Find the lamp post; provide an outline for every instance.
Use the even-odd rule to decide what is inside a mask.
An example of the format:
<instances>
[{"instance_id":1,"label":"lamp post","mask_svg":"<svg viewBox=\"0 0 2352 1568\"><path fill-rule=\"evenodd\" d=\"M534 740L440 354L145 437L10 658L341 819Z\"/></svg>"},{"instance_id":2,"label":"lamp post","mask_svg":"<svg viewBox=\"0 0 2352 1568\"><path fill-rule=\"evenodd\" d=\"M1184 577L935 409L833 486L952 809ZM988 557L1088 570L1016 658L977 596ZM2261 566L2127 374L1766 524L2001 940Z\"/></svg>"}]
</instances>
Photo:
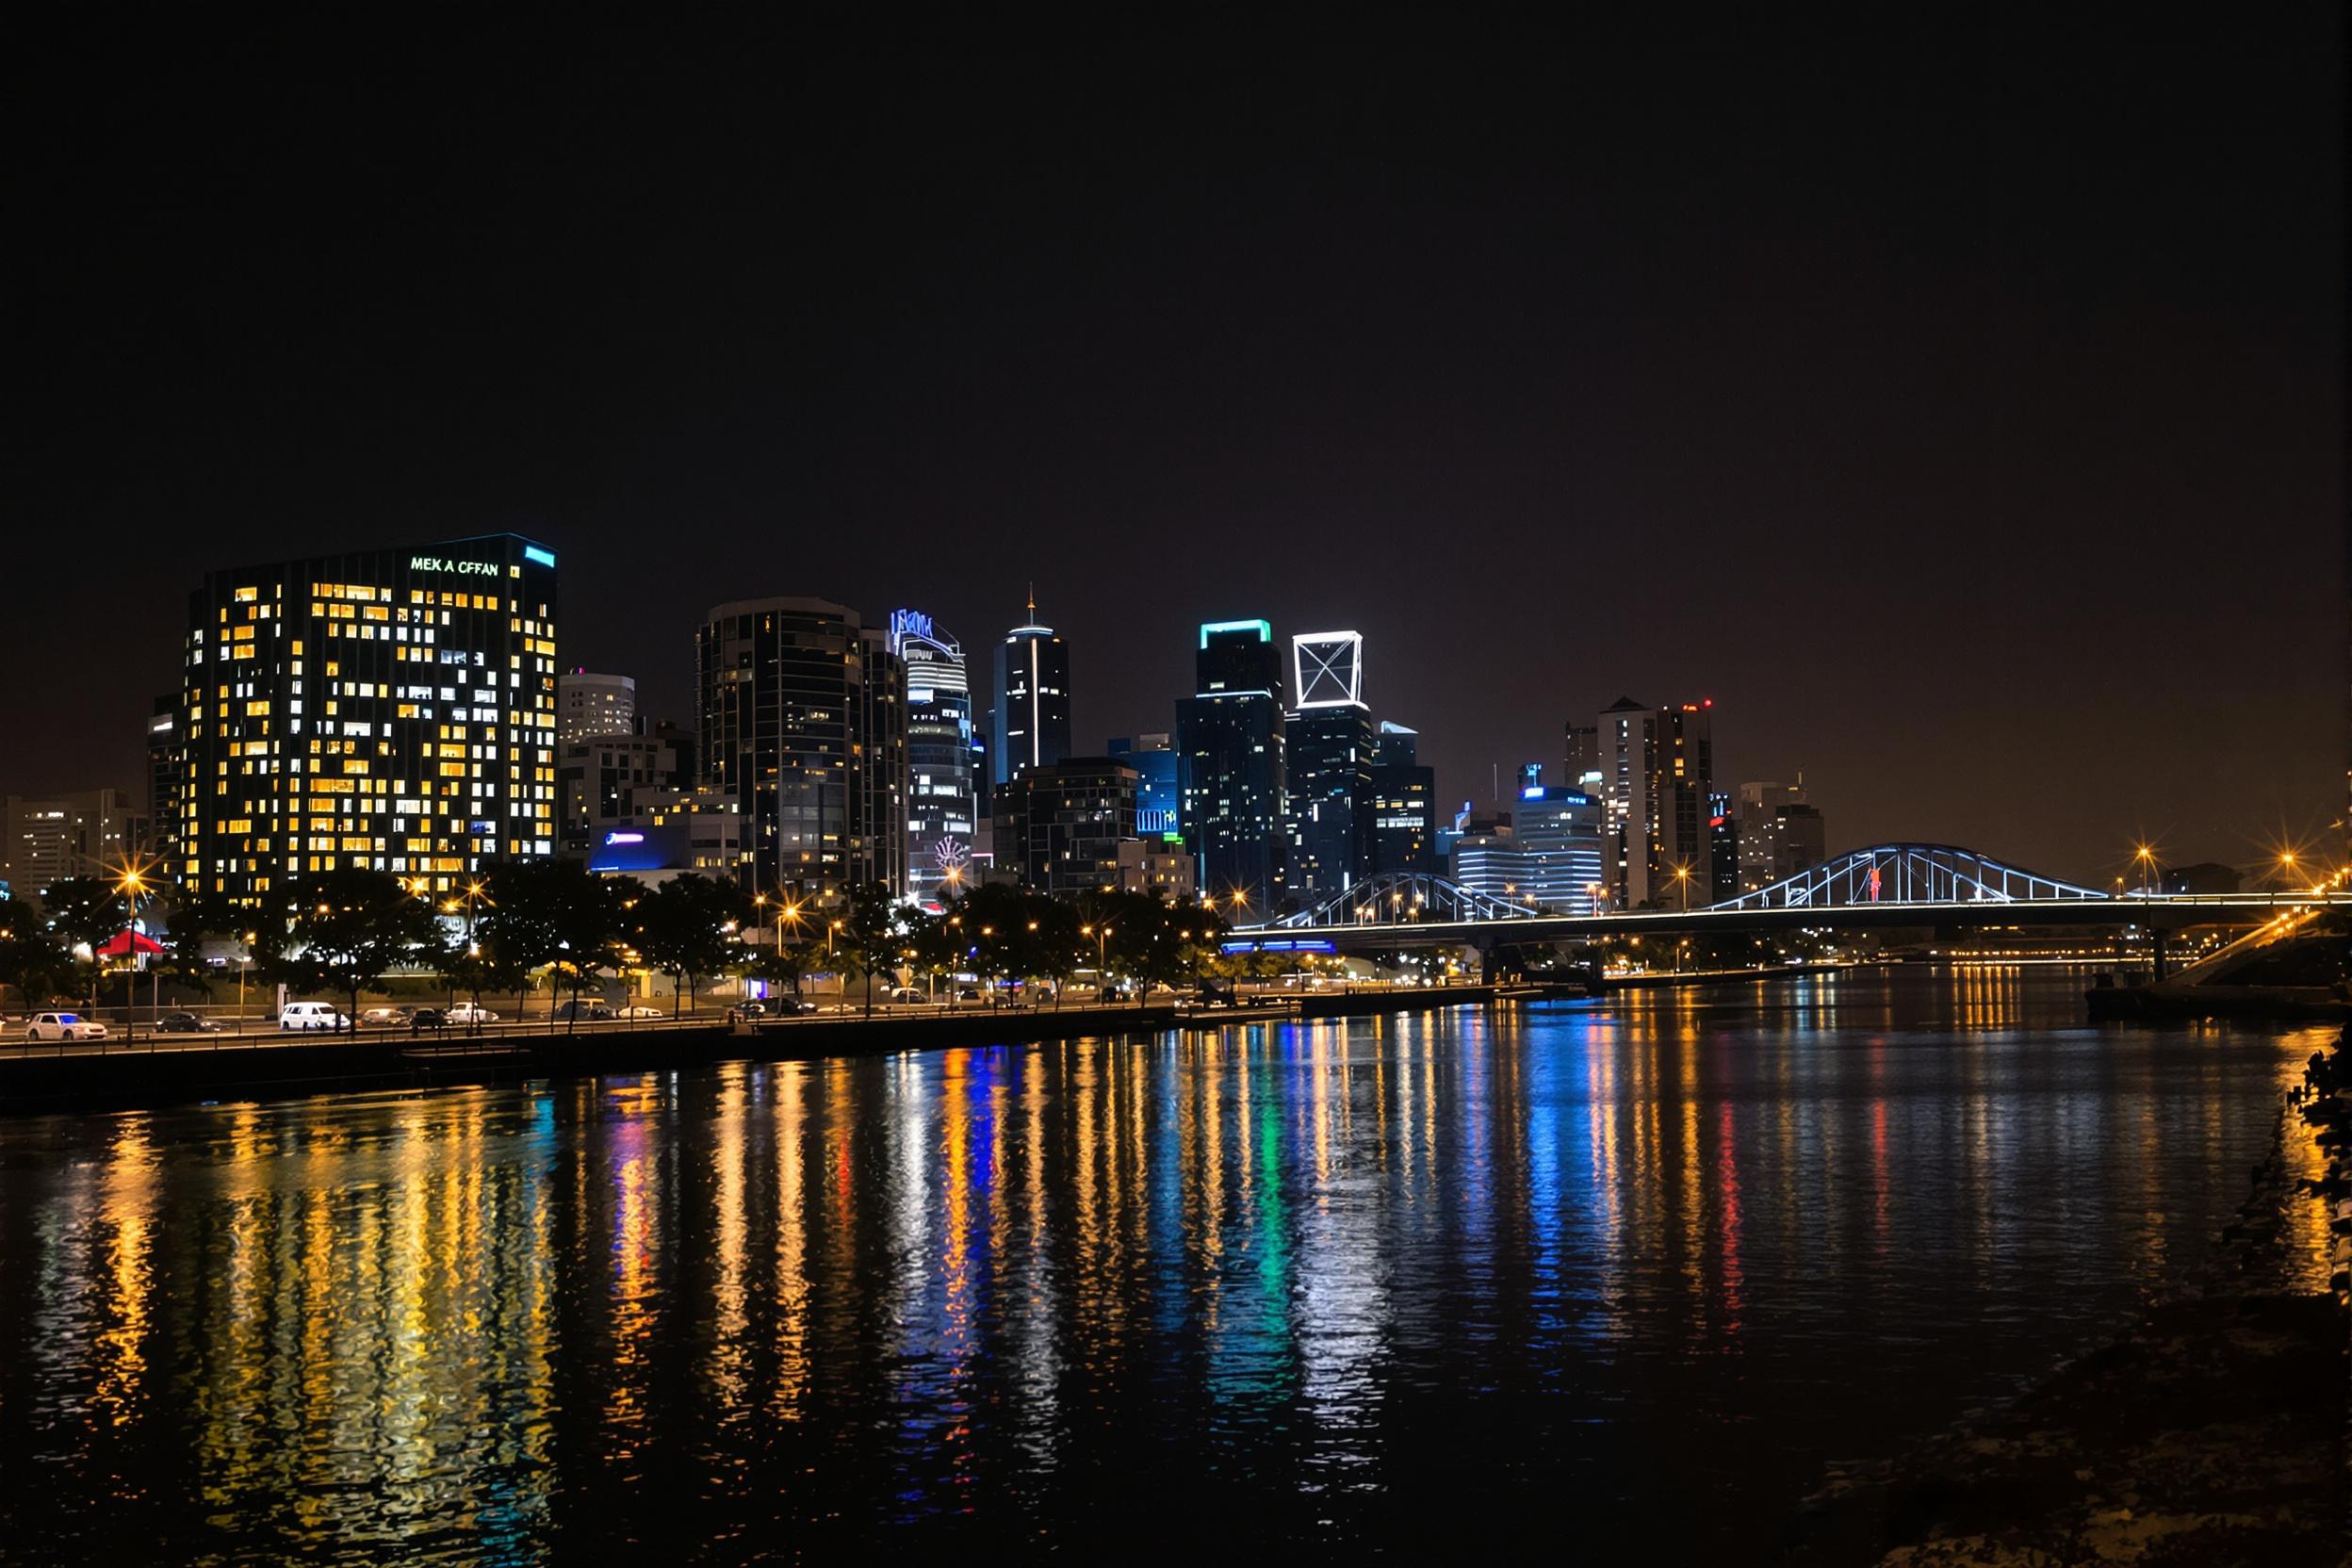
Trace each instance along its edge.
<instances>
[{"instance_id":1,"label":"lamp post","mask_svg":"<svg viewBox=\"0 0 2352 1568\"><path fill-rule=\"evenodd\" d=\"M2151 846L2144 843L2136 846L2135 857L2141 871L2143 896L2151 896L2153 892L2152 881L2155 868L2155 853Z\"/></svg>"},{"instance_id":2,"label":"lamp post","mask_svg":"<svg viewBox=\"0 0 2352 1568\"><path fill-rule=\"evenodd\" d=\"M136 931L138 901L146 890L142 869L130 863L126 857L116 889L124 896L126 905L125 938L132 967L131 977L125 980L125 1006L126 1044L136 1037L132 1010L135 1006L135 978L139 960L138 937ZM159 974L156 979L157 994L155 1009L159 1014Z\"/></svg>"},{"instance_id":3,"label":"lamp post","mask_svg":"<svg viewBox=\"0 0 2352 1568\"><path fill-rule=\"evenodd\" d=\"M1688 913L1688 905L1690 873L1688 865L1677 865L1674 869L1674 875L1680 893L1680 906L1683 913Z\"/></svg>"},{"instance_id":4,"label":"lamp post","mask_svg":"<svg viewBox=\"0 0 2352 1568\"><path fill-rule=\"evenodd\" d=\"M1107 937L1112 928L1106 924L1099 926L1081 925L1081 935L1093 935L1098 942L1098 1003L1102 999L1102 994L1107 986L1107 966L1106 950Z\"/></svg>"}]
</instances>

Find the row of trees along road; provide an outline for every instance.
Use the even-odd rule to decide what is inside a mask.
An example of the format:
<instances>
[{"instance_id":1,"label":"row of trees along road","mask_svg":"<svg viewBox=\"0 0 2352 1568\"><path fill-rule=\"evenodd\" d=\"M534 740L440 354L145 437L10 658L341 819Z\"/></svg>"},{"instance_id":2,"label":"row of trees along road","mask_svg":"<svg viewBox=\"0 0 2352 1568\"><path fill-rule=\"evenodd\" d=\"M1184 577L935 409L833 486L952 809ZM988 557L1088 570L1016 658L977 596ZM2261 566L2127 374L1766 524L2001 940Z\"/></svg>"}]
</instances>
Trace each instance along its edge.
<instances>
[{"instance_id":1,"label":"row of trees along road","mask_svg":"<svg viewBox=\"0 0 2352 1568\"><path fill-rule=\"evenodd\" d=\"M862 981L867 1012L874 1005L876 981L903 973L1055 982L1055 996L1077 971L1097 969L1143 991L1153 984L1180 985L1215 967L1224 925L1211 910L1168 905L1148 892L1106 893L1072 904L1006 886L977 887L939 916L897 904L880 884L856 888L840 905L823 909L790 894L748 898L733 882L687 874L648 889L631 879L595 876L576 862L548 859L501 864L457 894L433 895L394 874L352 868L302 878L264 909L183 897L171 911L166 953L155 961L175 983L209 992L220 972L205 962L204 949L230 943L251 953L253 978L298 992L339 994L355 1017L361 993L397 971L424 970L474 1000L514 994L518 1015L537 972L577 1003L602 974L649 968L674 981L674 1012L694 1004L701 986L726 973L746 973L795 990L805 973L825 971ZM124 905L112 885L94 880L53 885L38 911L18 911L0 932L0 983L18 987L29 1004L59 983L95 978L72 949L100 944L122 927ZM463 918L456 934L436 914Z\"/></svg>"}]
</instances>

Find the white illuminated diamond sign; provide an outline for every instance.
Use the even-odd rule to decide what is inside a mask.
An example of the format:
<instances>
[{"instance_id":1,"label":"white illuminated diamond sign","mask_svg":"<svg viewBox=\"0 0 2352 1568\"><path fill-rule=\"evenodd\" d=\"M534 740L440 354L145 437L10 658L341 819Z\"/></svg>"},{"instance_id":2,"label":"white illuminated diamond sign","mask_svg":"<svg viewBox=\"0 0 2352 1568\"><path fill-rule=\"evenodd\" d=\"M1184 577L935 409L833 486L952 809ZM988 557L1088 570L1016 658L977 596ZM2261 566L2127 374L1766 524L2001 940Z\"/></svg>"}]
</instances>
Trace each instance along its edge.
<instances>
[{"instance_id":1,"label":"white illuminated diamond sign","mask_svg":"<svg viewBox=\"0 0 2352 1568\"><path fill-rule=\"evenodd\" d=\"M1332 706L1362 705L1362 634L1352 630L1298 634L1293 637L1295 688L1299 709Z\"/></svg>"}]
</instances>

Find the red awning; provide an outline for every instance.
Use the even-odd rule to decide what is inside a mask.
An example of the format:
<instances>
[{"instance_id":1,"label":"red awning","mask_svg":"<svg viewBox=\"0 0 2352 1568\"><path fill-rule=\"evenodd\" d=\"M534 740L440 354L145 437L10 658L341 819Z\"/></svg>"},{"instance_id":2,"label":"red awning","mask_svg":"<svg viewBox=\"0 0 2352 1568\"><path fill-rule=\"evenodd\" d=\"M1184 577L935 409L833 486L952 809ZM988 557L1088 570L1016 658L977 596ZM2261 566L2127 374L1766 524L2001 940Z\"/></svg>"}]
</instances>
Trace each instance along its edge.
<instances>
[{"instance_id":1,"label":"red awning","mask_svg":"<svg viewBox=\"0 0 2352 1568\"><path fill-rule=\"evenodd\" d=\"M94 949L94 956L100 957L122 957L133 954L147 955L161 955L165 950L162 944L139 933L125 929L103 945Z\"/></svg>"}]
</instances>

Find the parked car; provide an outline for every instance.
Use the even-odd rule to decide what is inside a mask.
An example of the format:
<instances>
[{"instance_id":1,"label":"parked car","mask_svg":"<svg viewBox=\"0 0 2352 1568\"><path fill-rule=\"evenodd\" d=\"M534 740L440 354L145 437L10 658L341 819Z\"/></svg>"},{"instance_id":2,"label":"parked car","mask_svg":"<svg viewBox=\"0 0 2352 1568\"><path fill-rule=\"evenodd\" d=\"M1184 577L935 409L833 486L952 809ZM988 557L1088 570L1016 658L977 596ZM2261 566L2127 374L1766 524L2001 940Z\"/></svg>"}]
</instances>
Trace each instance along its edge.
<instances>
[{"instance_id":1,"label":"parked car","mask_svg":"<svg viewBox=\"0 0 2352 1568\"><path fill-rule=\"evenodd\" d=\"M220 1032L222 1026L214 1020L185 1010L174 1010L161 1015L155 1026L159 1033L175 1033Z\"/></svg>"},{"instance_id":2,"label":"parked car","mask_svg":"<svg viewBox=\"0 0 2352 1568\"><path fill-rule=\"evenodd\" d=\"M402 1006L386 1005L367 1008L360 1015L361 1021L364 1025L387 1027L407 1023L412 1009Z\"/></svg>"},{"instance_id":3,"label":"parked car","mask_svg":"<svg viewBox=\"0 0 2352 1568\"><path fill-rule=\"evenodd\" d=\"M598 1021L609 1020L613 1016L611 1007L600 1000L577 999L558 1004L551 1016L560 1021Z\"/></svg>"},{"instance_id":4,"label":"parked car","mask_svg":"<svg viewBox=\"0 0 2352 1568\"><path fill-rule=\"evenodd\" d=\"M499 1022L499 1015L496 1012L469 1002L457 1004L442 1010L445 1023L466 1026Z\"/></svg>"},{"instance_id":5,"label":"parked car","mask_svg":"<svg viewBox=\"0 0 2352 1568\"><path fill-rule=\"evenodd\" d=\"M747 1000L737 1004L729 1010L734 1016L748 1020L755 1020L769 1016L771 1010L767 1004L758 1000Z\"/></svg>"},{"instance_id":6,"label":"parked car","mask_svg":"<svg viewBox=\"0 0 2352 1568\"><path fill-rule=\"evenodd\" d=\"M982 1000L982 993L975 988L967 986L959 988L956 993L956 1001L961 1002L977 1002Z\"/></svg>"},{"instance_id":7,"label":"parked car","mask_svg":"<svg viewBox=\"0 0 2352 1568\"><path fill-rule=\"evenodd\" d=\"M415 1008L409 1016L408 1023L413 1033L429 1030L437 1031L446 1027L448 1021L443 1009L430 1006Z\"/></svg>"},{"instance_id":8,"label":"parked car","mask_svg":"<svg viewBox=\"0 0 2352 1568\"><path fill-rule=\"evenodd\" d=\"M338 1030L349 1027L349 1021L334 1004L320 1002L295 1002L287 1004L279 1016L279 1027L284 1031Z\"/></svg>"},{"instance_id":9,"label":"parked car","mask_svg":"<svg viewBox=\"0 0 2352 1568\"><path fill-rule=\"evenodd\" d=\"M911 987L898 987L890 990L886 1000L893 1004L919 1004L927 1000L923 990Z\"/></svg>"},{"instance_id":10,"label":"parked car","mask_svg":"<svg viewBox=\"0 0 2352 1568\"><path fill-rule=\"evenodd\" d=\"M106 1024L84 1019L73 1012L42 1012L33 1015L26 1026L26 1040L35 1042L46 1040L103 1040L109 1037Z\"/></svg>"},{"instance_id":11,"label":"parked car","mask_svg":"<svg viewBox=\"0 0 2352 1568\"><path fill-rule=\"evenodd\" d=\"M612 1016L626 1020L650 1020L666 1018L670 1015L659 1007L642 1004L632 1004L616 1010Z\"/></svg>"}]
</instances>

